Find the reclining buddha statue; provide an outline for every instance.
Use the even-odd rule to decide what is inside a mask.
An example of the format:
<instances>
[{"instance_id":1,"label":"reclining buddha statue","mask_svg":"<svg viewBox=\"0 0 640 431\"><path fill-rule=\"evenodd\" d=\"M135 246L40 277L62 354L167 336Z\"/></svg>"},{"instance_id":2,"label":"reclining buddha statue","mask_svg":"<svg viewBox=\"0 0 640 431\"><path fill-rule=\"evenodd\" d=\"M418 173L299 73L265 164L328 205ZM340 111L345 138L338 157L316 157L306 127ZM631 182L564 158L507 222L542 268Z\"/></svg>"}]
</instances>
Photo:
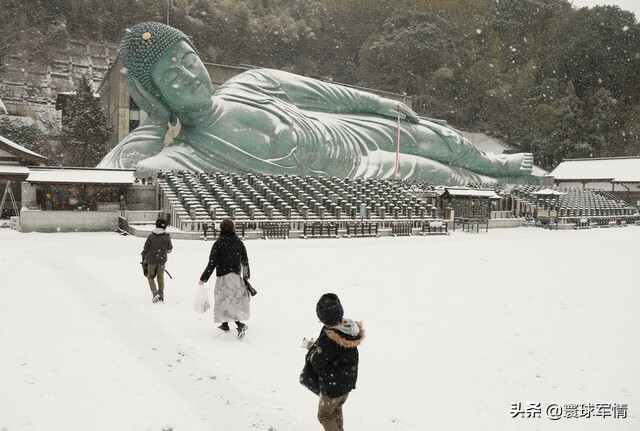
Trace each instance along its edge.
<instances>
[{"instance_id":1,"label":"reclining buddha statue","mask_svg":"<svg viewBox=\"0 0 640 431\"><path fill-rule=\"evenodd\" d=\"M254 69L238 74L214 90L210 77L191 40L181 30L156 22L143 22L129 29L122 40L120 51L125 79L134 100L149 116L102 159L98 167L135 169L143 177L164 170L220 171L348 177L367 177L421 180L444 185L462 185L472 182L488 183L512 179L527 182L533 167L533 156L529 153L498 155L484 152L442 121L422 118L402 103L349 87L273 69ZM169 145L164 144L169 125L180 123L179 133Z\"/></svg>"}]
</instances>

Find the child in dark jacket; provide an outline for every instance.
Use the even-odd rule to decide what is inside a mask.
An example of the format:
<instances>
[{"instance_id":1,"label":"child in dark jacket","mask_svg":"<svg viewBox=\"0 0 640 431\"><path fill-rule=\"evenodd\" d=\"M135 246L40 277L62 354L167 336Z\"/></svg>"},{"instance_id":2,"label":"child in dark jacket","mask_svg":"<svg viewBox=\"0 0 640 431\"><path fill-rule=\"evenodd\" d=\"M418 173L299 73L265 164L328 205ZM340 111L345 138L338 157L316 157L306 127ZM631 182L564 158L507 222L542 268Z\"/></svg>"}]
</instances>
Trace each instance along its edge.
<instances>
[{"instance_id":1,"label":"child in dark jacket","mask_svg":"<svg viewBox=\"0 0 640 431\"><path fill-rule=\"evenodd\" d=\"M343 309L338 296L332 293L323 294L317 304L316 312L319 319L324 325L317 340L310 347L307 359L318 378L320 396L317 416L325 431L343 431L343 419L342 406L346 402L349 392L356 387L359 360L358 347L364 338L365 334L361 323L348 319L343 319Z\"/></svg>"},{"instance_id":2,"label":"child in dark jacket","mask_svg":"<svg viewBox=\"0 0 640 431\"><path fill-rule=\"evenodd\" d=\"M156 228L148 236L145 242L142 253L143 265L148 265L145 272L152 295L152 302L164 302L164 279L165 267L167 260L167 255L171 252L173 248L170 236L166 231L167 223L164 219L158 219L155 224ZM155 281L156 277L158 283L157 288Z\"/></svg>"}]
</instances>

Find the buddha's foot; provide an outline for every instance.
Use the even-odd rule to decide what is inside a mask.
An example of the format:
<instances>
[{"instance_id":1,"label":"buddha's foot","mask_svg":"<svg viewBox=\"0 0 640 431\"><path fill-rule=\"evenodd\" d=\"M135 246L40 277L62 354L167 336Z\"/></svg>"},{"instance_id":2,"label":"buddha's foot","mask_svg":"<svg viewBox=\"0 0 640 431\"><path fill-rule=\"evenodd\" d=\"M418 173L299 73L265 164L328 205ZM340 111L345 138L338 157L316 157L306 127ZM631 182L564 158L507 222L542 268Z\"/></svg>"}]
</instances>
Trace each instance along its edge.
<instances>
[{"instance_id":1,"label":"buddha's foot","mask_svg":"<svg viewBox=\"0 0 640 431\"><path fill-rule=\"evenodd\" d=\"M507 159L507 167L509 175L516 176L522 176L531 175L533 170L533 153L518 153L506 155Z\"/></svg>"}]
</instances>

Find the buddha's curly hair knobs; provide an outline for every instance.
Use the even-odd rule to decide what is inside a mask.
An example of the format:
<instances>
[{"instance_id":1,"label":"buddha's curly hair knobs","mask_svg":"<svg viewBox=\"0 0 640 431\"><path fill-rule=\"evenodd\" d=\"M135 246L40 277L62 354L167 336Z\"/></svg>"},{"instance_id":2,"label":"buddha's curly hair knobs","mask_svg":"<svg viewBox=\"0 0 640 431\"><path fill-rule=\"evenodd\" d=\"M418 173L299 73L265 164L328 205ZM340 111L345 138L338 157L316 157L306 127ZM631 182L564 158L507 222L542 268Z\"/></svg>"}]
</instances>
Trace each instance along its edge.
<instances>
[{"instance_id":1,"label":"buddha's curly hair knobs","mask_svg":"<svg viewBox=\"0 0 640 431\"><path fill-rule=\"evenodd\" d=\"M184 40L197 52L197 50L189 38L182 31L158 22L143 22L135 25L127 31L122 39L120 47L120 53L123 64L129 74L138 79L143 87L158 98L160 96L159 92L152 79L151 74L152 69L156 61L165 53L166 49L174 43L178 41Z\"/></svg>"}]
</instances>

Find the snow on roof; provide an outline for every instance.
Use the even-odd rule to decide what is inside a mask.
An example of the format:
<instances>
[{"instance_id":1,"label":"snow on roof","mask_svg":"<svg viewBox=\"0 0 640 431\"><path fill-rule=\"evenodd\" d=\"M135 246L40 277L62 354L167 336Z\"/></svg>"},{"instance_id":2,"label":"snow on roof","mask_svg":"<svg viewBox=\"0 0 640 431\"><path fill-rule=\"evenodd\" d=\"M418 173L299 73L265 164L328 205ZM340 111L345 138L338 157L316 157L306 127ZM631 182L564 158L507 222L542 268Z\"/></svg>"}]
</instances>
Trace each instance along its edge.
<instances>
[{"instance_id":1,"label":"snow on roof","mask_svg":"<svg viewBox=\"0 0 640 431\"><path fill-rule=\"evenodd\" d=\"M5 149L10 153L16 156L21 156L25 158L33 158L43 161L47 159L47 158L28 149L15 143L12 141L0 135L0 148L4 146Z\"/></svg>"},{"instance_id":2,"label":"snow on roof","mask_svg":"<svg viewBox=\"0 0 640 431\"><path fill-rule=\"evenodd\" d=\"M31 168L30 173L26 180L28 182L51 183L74 183L97 184L132 184L136 178L134 176L135 170L107 169L84 168Z\"/></svg>"},{"instance_id":3,"label":"snow on roof","mask_svg":"<svg viewBox=\"0 0 640 431\"><path fill-rule=\"evenodd\" d=\"M550 196L554 195L556 196L565 195L566 193L548 188L545 188L532 193L533 195L544 196Z\"/></svg>"},{"instance_id":4,"label":"snow on roof","mask_svg":"<svg viewBox=\"0 0 640 431\"><path fill-rule=\"evenodd\" d=\"M17 165L0 165L0 175L28 175L30 171L28 167Z\"/></svg>"},{"instance_id":5,"label":"snow on roof","mask_svg":"<svg viewBox=\"0 0 640 431\"><path fill-rule=\"evenodd\" d=\"M628 158L612 158L590 159L580 159L566 160L559 164L549 175L558 180L608 180L616 182L640 182L640 157L632 157Z\"/></svg>"},{"instance_id":6,"label":"snow on roof","mask_svg":"<svg viewBox=\"0 0 640 431\"><path fill-rule=\"evenodd\" d=\"M443 192L453 196L474 197L481 197L493 199L499 199L502 197L497 194L492 190L484 190L461 187L460 188L446 187Z\"/></svg>"},{"instance_id":7,"label":"snow on roof","mask_svg":"<svg viewBox=\"0 0 640 431\"><path fill-rule=\"evenodd\" d=\"M532 176L539 177L545 176L549 173L545 170L535 165L534 164L532 171Z\"/></svg>"}]
</instances>

